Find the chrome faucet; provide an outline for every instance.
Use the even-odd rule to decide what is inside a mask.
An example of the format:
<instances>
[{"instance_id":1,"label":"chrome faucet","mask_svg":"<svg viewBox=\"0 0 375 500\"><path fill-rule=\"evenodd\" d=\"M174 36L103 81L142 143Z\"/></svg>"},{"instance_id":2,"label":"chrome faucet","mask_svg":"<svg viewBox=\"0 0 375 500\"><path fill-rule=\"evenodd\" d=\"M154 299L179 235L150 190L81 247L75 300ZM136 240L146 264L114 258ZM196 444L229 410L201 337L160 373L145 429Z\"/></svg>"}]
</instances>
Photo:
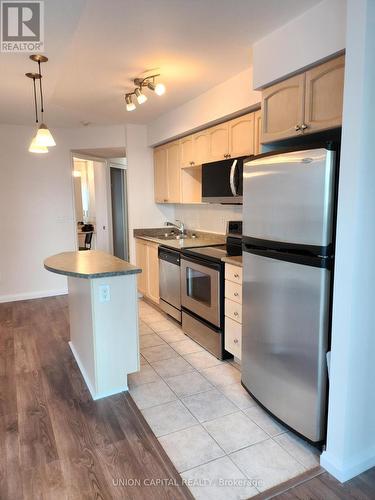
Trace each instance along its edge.
<instances>
[{"instance_id":1,"label":"chrome faucet","mask_svg":"<svg viewBox=\"0 0 375 500\"><path fill-rule=\"evenodd\" d=\"M175 220L176 223L179 223L177 224L168 221L166 221L165 225L167 226L171 226L175 227L179 230L179 234L182 235L186 234L185 233L185 226L183 222L179 220Z\"/></svg>"}]
</instances>

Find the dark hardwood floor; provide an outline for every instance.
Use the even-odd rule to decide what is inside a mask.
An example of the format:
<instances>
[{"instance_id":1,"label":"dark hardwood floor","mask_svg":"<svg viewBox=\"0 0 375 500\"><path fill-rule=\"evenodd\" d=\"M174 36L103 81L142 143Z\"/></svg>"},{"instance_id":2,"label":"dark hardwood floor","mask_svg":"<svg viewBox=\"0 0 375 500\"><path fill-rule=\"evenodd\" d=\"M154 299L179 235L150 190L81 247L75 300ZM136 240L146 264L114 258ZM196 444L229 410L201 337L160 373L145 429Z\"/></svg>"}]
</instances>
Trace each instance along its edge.
<instances>
[{"instance_id":1,"label":"dark hardwood floor","mask_svg":"<svg viewBox=\"0 0 375 500\"><path fill-rule=\"evenodd\" d=\"M55 500L60 499L192 499L188 488L181 485L180 477L129 395L125 393L94 402L90 396L68 346L69 333L67 297L55 297L0 305L0 500L33 499Z\"/></svg>"},{"instance_id":2,"label":"dark hardwood floor","mask_svg":"<svg viewBox=\"0 0 375 500\"><path fill-rule=\"evenodd\" d=\"M62 499L170 499L176 500L193 498L187 488L181 484L179 475L129 395L125 393L93 402L68 347L69 331L67 297L54 297L28 301L0 304L0 500L35 499L57 500ZM286 500L375 500L375 468L342 485L323 470L318 470L313 477L305 475L266 492L255 498Z\"/></svg>"},{"instance_id":3,"label":"dark hardwood floor","mask_svg":"<svg viewBox=\"0 0 375 500\"><path fill-rule=\"evenodd\" d=\"M323 469L314 477L310 478L295 478L301 483L294 486L287 485L276 487L261 495L254 497L258 500L267 500L271 499L276 500L371 500L375 499L375 467L348 481L342 484Z\"/></svg>"}]
</instances>

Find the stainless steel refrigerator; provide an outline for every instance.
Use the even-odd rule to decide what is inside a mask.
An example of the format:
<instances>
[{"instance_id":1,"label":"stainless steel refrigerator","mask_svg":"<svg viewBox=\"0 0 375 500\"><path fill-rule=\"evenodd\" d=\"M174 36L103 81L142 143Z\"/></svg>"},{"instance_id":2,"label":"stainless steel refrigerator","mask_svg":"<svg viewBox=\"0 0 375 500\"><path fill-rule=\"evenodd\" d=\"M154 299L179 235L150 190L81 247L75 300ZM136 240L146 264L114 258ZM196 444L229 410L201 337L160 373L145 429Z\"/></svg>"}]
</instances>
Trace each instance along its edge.
<instances>
[{"instance_id":1,"label":"stainless steel refrigerator","mask_svg":"<svg viewBox=\"0 0 375 500\"><path fill-rule=\"evenodd\" d=\"M326 355L329 339L331 281L332 277L335 198L335 152L324 148L261 155L244 163L243 250L244 275L243 299L242 383L255 399L282 422L315 444L324 440L326 427L327 377Z\"/></svg>"}]
</instances>

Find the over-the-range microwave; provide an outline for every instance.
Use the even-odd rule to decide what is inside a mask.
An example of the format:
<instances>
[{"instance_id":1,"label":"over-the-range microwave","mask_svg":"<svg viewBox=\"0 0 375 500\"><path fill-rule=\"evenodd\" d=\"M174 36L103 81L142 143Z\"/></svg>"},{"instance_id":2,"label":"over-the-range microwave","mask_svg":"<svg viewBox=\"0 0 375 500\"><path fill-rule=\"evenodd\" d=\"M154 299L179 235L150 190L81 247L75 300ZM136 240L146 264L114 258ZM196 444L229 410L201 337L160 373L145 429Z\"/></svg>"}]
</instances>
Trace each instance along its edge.
<instances>
[{"instance_id":1,"label":"over-the-range microwave","mask_svg":"<svg viewBox=\"0 0 375 500\"><path fill-rule=\"evenodd\" d=\"M242 204L243 196L243 161L249 157L238 157L215 162L202 164L202 201L210 203L231 204Z\"/></svg>"}]
</instances>

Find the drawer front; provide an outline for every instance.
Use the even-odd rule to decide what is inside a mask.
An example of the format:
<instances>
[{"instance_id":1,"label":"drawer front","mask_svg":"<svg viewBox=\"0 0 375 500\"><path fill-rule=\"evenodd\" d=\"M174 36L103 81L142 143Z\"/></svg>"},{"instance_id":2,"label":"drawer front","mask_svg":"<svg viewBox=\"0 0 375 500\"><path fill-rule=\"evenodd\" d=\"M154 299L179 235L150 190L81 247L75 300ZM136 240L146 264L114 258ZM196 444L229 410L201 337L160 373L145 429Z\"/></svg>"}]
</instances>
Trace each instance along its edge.
<instances>
[{"instance_id":1,"label":"drawer front","mask_svg":"<svg viewBox=\"0 0 375 500\"><path fill-rule=\"evenodd\" d=\"M235 302L231 300L226 298L225 301L225 316L226 316L238 322L238 323L242 323L242 305Z\"/></svg>"},{"instance_id":2,"label":"drawer front","mask_svg":"<svg viewBox=\"0 0 375 500\"><path fill-rule=\"evenodd\" d=\"M225 283L225 297L234 301L240 304L242 304L242 285L226 280Z\"/></svg>"},{"instance_id":3,"label":"drawer front","mask_svg":"<svg viewBox=\"0 0 375 500\"><path fill-rule=\"evenodd\" d=\"M225 264L225 279L235 283L242 284L242 269L241 267L229 264Z\"/></svg>"},{"instance_id":4,"label":"drawer front","mask_svg":"<svg viewBox=\"0 0 375 500\"><path fill-rule=\"evenodd\" d=\"M231 319L227 317L225 319L225 349L236 357L236 358L241 359L241 347L242 329L242 325Z\"/></svg>"}]
</instances>

